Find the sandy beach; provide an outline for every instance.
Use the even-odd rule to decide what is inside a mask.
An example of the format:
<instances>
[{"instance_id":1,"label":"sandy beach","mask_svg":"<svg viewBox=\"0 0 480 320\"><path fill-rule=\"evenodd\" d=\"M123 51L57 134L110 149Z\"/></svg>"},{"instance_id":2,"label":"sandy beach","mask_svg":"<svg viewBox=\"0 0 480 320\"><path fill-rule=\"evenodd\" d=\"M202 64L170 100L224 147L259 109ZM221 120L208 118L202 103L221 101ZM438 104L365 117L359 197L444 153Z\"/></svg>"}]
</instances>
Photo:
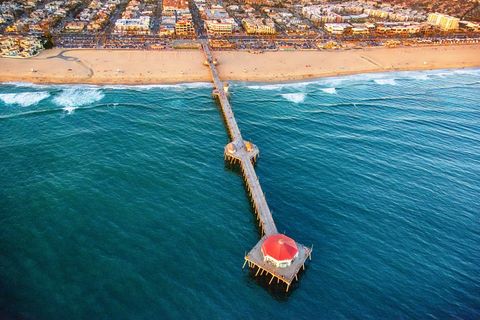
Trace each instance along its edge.
<instances>
[{"instance_id":1,"label":"sandy beach","mask_svg":"<svg viewBox=\"0 0 480 320\"><path fill-rule=\"evenodd\" d=\"M453 68L480 67L480 45L471 45L423 47L375 48L329 51L285 51L256 54L247 52L225 51L214 52L219 62L219 71L222 78L226 80L255 81L289 81L358 73ZM106 50L76 49L72 50L52 49L43 52L36 57L27 59L16 59L0 58L0 82L20 81L38 83L80 83L103 84L144 84L210 81L209 71L203 64L203 53L199 50L148 51L120 50Z\"/></svg>"}]
</instances>

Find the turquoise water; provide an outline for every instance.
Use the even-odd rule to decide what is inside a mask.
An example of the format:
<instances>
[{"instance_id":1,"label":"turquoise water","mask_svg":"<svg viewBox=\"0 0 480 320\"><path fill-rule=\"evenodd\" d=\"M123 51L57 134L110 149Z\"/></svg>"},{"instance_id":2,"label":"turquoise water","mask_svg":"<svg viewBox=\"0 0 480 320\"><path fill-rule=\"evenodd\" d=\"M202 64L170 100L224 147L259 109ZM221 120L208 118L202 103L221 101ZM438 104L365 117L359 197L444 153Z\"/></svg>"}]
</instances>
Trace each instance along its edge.
<instances>
[{"instance_id":1,"label":"turquoise water","mask_svg":"<svg viewBox=\"0 0 480 320\"><path fill-rule=\"evenodd\" d=\"M288 84L232 83L231 98L243 136L259 146L261 153L257 171L279 229L300 242L314 246L314 258L290 294L285 295L263 288L242 268L244 252L258 242L258 233L240 177L225 167L222 150L228 139L208 83L161 86L45 86L14 83L0 85L0 319L81 319L228 318L411 319L480 319L480 69L359 75Z\"/></svg>"}]
</instances>

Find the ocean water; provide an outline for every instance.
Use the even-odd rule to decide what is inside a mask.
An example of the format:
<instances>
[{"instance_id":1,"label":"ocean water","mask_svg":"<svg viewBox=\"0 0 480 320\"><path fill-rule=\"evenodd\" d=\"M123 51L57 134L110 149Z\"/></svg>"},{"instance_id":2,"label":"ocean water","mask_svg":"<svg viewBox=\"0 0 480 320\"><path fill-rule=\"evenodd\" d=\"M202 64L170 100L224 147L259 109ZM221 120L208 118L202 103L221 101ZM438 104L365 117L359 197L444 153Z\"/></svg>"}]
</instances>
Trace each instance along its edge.
<instances>
[{"instance_id":1,"label":"ocean water","mask_svg":"<svg viewBox=\"0 0 480 320\"><path fill-rule=\"evenodd\" d=\"M313 259L289 295L263 288L246 270L242 270L243 255L260 239L239 174L225 167L222 150L228 139L217 107L212 100L210 83L152 86L62 86L15 83L0 84L0 319L162 319L166 318L235 319L480 319L480 69L359 75L285 84L231 83L231 101L244 137L258 144L261 154L256 168L279 230L305 244L314 246Z\"/></svg>"}]
</instances>

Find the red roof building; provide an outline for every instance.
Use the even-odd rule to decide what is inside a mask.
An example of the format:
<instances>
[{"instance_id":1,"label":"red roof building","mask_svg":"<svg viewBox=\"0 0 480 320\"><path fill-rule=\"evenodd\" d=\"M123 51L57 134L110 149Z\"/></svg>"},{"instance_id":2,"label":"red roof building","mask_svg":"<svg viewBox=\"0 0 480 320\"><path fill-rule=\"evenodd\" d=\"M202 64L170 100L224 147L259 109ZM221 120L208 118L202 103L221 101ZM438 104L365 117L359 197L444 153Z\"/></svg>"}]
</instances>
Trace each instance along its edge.
<instances>
[{"instance_id":1,"label":"red roof building","mask_svg":"<svg viewBox=\"0 0 480 320\"><path fill-rule=\"evenodd\" d=\"M296 242L292 239L282 234L275 234L266 238L262 244L261 249L262 253L264 257L264 261L268 261L274 264L276 267L283 268L290 266L292 261L298 256L298 250Z\"/></svg>"}]
</instances>

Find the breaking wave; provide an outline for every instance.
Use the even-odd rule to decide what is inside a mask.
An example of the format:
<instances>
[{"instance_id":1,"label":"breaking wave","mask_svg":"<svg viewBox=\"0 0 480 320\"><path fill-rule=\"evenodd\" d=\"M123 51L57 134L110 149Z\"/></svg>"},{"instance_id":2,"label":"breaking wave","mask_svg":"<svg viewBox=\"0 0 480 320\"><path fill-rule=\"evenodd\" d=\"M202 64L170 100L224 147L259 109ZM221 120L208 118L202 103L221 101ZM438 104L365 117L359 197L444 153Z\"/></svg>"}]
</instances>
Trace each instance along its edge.
<instances>
[{"instance_id":1,"label":"breaking wave","mask_svg":"<svg viewBox=\"0 0 480 320\"><path fill-rule=\"evenodd\" d=\"M39 88L43 89L49 87L51 87L51 85L34 84L35 83L25 82L3 82L0 84L5 85L12 86L20 88Z\"/></svg>"},{"instance_id":2,"label":"breaking wave","mask_svg":"<svg viewBox=\"0 0 480 320\"><path fill-rule=\"evenodd\" d=\"M426 74L415 74L417 75L413 75L410 77L416 80L428 80L431 78Z\"/></svg>"},{"instance_id":3,"label":"breaking wave","mask_svg":"<svg viewBox=\"0 0 480 320\"><path fill-rule=\"evenodd\" d=\"M60 89L60 90L72 88L93 89L100 89L123 90L127 89L130 90L135 90L139 91L155 89L179 90L192 89L211 88L212 84L208 82L190 82L174 84L162 84L140 85L125 85L121 84L115 85L105 85L83 84L37 84L26 82L4 82L0 84L7 85L21 88L50 89Z\"/></svg>"},{"instance_id":4,"label":"breaking wave","mask_svg":"<svg viewBox=\"0 0 480 320\"><path fill-rule=\"evenodd\" d=\"M322 91L322 92L330 94L335 94L337 93L336 88L324 88L320 90Z\"/></svg>"},{"instance_id":5,"label":"breaking wave","mask_svg":"<svg viewBox=\"0 0 480 320\"><path fill-rule=\"evenodd\" d=\"M269 84L249 85L245 86L249 89L258 90L272 90L293 89L302 89L312 84L317 83L312 81L311 81L309 82L288 83Z\"/></svg>"},{"instance_id":6,"label":"breaking wave","mask_svg":"<svg viewBox=\"0 0 480 320\"><path fill-rule=\"evenodd\" d=\"M300 103L304 101L306 96L305 93L289 93L287 94L281 94L282 97L291 102L296 103Z\"/></svg>"},{"instance_id":7,"label":"breaking wave","mask_svg":"<svg viewBox=\"0 0 480 320\"><path fill-rule=\"evenodd\" d=\"M462 74L471 75L480 76L480 68L466 68L464 69L457 69L453 70L453 73L458 74Z\"/></svg>"},{"instance_id":8,"label":"breaking wave","mask_svg":"<svg viewBox=\"0 0 480 320\"><path fill-rule=\"evenodd\" d=\"M374 79L374 82L380 85L396 85L396 83L395 79Z\"/></svg>"},{"instance_id":9,"label":"breaking wave","mask_svg":"<svg viewBox=\"0 0 480 320\"><path fill-rule=\"evenodd\" d=\"M70 106L66 106L62 109L68 114L72 114L77 108L77 107Z\"/></svg>"},{"instance_id":10,"label":"breaking wave","mask_svg":"<svg viewBox=\"0 0 480 320\"><path fill-rule=\"evenodd\" d=\"M32 106L49 97L51 95L47 92L24 92L22 93L12 93L0 94L0 99L6 104L15 104L24 107Z\"/></svg>"},{"instance_id":11,"label":"breaking wave","mask_svg":"<svg viewBox=\"0 0 480 320\"><path fill-rule=\"evenodd\" d=\"M64 107L76 107L90 104L101 100L104 98L104 94L100 90L92 88L79 87L77 88L71 88L62 90L60 93L53 98L53 102L58 105Z\"/></svg>"},{"instance_id":12,"label":"breaking wave","mask_svg":"<svg viewBox=\"0 0 480 320\"><path fill-rule=\"evenodd\" d=\"M27 82L3 82L0 84L4 85L11 86L19 88L23 88L44 89L56 89L58 90L70 88L90 88L94 89L97 88L101 88L101 86L92 84L39 84Z\"/></svg>"},{"instance_id":13,"label":"breaking wave","mask_svg":"<svg viewBox=\"0 0 480 320\"><path fill-rule=\"evenodd\" d=\"M113 90L127 90L142 91L156 89L174 90L181 91L188 89L194 89L211 88L213 84L206 82L193 82L191 83L167 84L163 84L141 85L109 85L101 86L100 88L108 89Z\"/></svg>"}]
</instances>

